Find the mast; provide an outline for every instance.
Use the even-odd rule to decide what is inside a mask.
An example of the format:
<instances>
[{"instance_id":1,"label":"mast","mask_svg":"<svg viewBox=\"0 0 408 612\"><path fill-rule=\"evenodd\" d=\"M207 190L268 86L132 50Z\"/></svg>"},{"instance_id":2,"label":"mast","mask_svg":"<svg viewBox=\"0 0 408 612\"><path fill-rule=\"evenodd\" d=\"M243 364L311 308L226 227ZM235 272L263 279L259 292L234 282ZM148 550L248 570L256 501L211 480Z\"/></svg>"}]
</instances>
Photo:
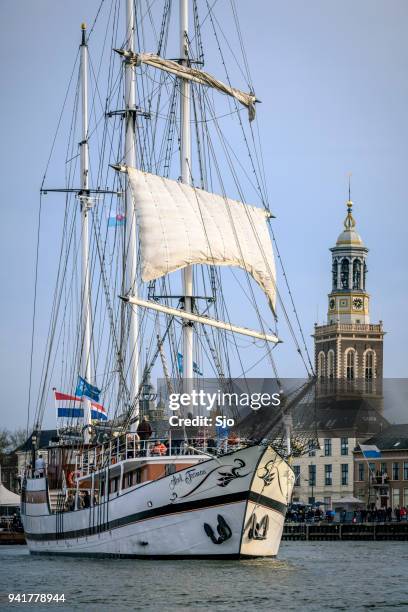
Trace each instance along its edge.
<instances>
[{"instance_id":1,"label":"mast","mask_svg":"<svg viewBox=\"0 0 408 612\"><path fill-rule=\"evenodd\" d=\"M91 203L89 195L89 155L88 132L88 49L86 41L86 24L82 23L81 27L82 35L80 50L80 62L82 113L82 136L80 153L81 169L81 192L80 196L81 210L81 281L82 315L81 319L82 327L82 341L81 376L90 383L92 374L91 359L91 323L90 290L89 249L89 212L91 208ZM83 400L84 410L84 423L86 427L84 431L84 443L89 443L90 436L89 427L91 423L91 400L84 396Z\"/></svg>"},{"instance_id":2,"label":"mast","mask_svg":"<svg viewBox=\"0 0 408 612\"><path fill-rule=\"evenodd\" d=\"M180 121L181 125L180 136L180 151L181 181L187 185L191 185L191 142L190 119L190 105L191 85L188 80L182 78L180 83L181 97L181 112ZM188 391L188 380L193 379L193 326L191 322L185 322L183 326L183 376L186 393ZM183 65L188 66L188 60L189 50L188 41L188 27L189 23L188 0L180 0L180 56ZM193 266L187 266L183 272L183 280L184 310L188 313L193 312Z\"/></svg>"},{"instance_id":3,"label":"mast","mask_svg":"<svg viewBox=\"0 0 408 612\"><path fill-rule=\"evenodd\" d=\"M127 166L136 167L135 127L136 121L136 74L135 67L125 59L125 127L124 162ZM125 280L128 297L137 297L137 280L136 275L137 269L136 232L136 220L131 188L127 179L125 193L126 224L125 249L126 255ZM138 314L137 307L133 306L130 310L128 355L129 387L131 401L134 405L131 417L132 422L131 429L135 431L137 427L137 420L139 416L139 401L134 401L138 392L139 380ZM133 0L126 0L126 39L129 52L134 53L135 16Z\"/></svg>"}]
</instances>

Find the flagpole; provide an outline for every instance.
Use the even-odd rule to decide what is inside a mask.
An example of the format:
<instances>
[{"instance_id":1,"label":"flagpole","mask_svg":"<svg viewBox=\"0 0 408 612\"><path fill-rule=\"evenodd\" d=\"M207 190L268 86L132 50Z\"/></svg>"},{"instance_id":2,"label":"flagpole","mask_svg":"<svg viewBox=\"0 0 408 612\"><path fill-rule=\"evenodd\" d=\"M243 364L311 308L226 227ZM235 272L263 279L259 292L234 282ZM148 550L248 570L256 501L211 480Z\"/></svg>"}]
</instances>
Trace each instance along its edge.
<instances>
[{"instance_id":1,"label":"flagpole","mask_svg":"<svg viewBox=\"0 0 408 612\"><path fill-rule=\"evenodd\" d=\"M57 437L59 437L59 431L58 422L59 424L58 415L58 410L56 398L56 387L53 387L52 389L54 396L54 403L56 414L56 425Z\"/></svg>"},{"instance_id":2,"label":"flagpole","mask_svg":"<svg viewBox=\"0 0 408 612\"><path fill-rule=\"evenodd\" d=\"M367 506L369 505L370 501L371 484L370 477L370 472L373 477L376 474L372 472L370 465L369 458L364 455L364 451L361 447L361 443L359 441L358 445L362 454L364 460L366 461L368 469L368 495ZM376 498L375 503L377 500Z\"/></svg>"},{"instance_id":3,"label":"flagpole","mask_svg":"<svg viewBox=\"0 0 408 612\"><path fill-rule=\"evenodd\" d=\"M80 152L81 168L81 182L82 192L80 196L81 208L81 232L82 254L81 268L82 284L81 288L82 306L82 346L81 373L84 379L89 383L91 382L91 324L89 254L89 214L91 206L89 195L89 157L88 134L88 49L86 41L86 24L81 24L82 36L80 48L80 66L82 101L82 135ZM88 445L90 441L91 409L91 403L88 397L84 397L84 443Z\"/></svg>"}]
</instances>

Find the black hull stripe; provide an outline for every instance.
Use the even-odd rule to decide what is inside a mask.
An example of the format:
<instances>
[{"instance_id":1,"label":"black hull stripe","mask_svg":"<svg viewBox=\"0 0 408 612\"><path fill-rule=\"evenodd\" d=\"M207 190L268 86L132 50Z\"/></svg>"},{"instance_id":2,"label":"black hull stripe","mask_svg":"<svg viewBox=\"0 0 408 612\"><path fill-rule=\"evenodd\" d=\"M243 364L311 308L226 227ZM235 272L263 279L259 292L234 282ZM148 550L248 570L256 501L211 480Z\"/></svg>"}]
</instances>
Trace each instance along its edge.
<instances>
[{"instance_id":1,"label":"black hull stripe","mask_svg":"<svg viewBox=\"0 0 408 612\"><path fill-rule=\"evenodd\" d=\"M248 555L240 553L222 554L213 554L175 555L157 555L125 554L103 553L81 553L60 551L56 552L40 551L30 551L30 555L55 556L65 556L93 558L106 558L129 559L152 560L169 560L202 559L239 560L260 558L260 555ZM276 558L276 555L264 555L263 558Z\"/></svg>"},{"instance_id":2,"label":"black hull stripe","mask_svg":"<svg viewBox=\"0 0 408 612\"><path fill-rule=\"evenodd\" d=\"M213 507L226 504L230 504L249 500L259 505L264 506L277 512L284 516L286 513L286 505L262 495L249 491L240 492L204 499L182 502L175 504L170 504L154 509L153 508L123 517L100 525L66 532L36 533L25 533L27 539L39 541L50 541L80 538L90 536L122 527L131 524L154 518ZM64 514L59 515L52 515L62 520Z\"/></svg>"}]
</instances>

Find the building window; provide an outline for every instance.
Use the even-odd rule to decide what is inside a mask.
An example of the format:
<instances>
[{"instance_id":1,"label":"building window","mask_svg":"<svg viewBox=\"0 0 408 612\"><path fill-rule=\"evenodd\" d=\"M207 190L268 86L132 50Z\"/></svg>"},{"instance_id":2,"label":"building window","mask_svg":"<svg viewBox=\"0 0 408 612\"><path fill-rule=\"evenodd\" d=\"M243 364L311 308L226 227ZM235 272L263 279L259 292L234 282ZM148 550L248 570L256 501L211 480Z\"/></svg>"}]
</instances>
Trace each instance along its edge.
<instances>
[{"instance_id":1,"label":"building window","mask_svg":"<svg viewBox=\"0 0 408 612\"><path fill-rule=\"evenodd\" d=\"M400 504L400 490L398 489L392 489L392 507L393 509L399 506Z\"/></svg>"},{"instance_id":2,"label":"building window","mask_svg":"<svg viewBox=\"0 0 408 612\"><path fill-rule=\"evenodd\" d=\"M404 480L408 480L408 462L405 461L403 464L403 478Z\"/></svg>"},{"instance_id":3,"label":"building window","mask_svg":"<svg viewBox=\"0 0 408 612\"><path fill-rule=\"evenodd\" d=\"M327 486L331 486L332 484L332 465L330 464L326 464L325 467L325 485Z\"/></svg>"},{"instance_id":4,"label":"building window","mask_svg":"<svg viewBox=\"0 0 408 612\"><path fill-rule=\"evenodd\" d=\"M312 487L316 486L316 466L312 464L313 465L309 465L309 486L313 486Z\"/></svg>"},{"instance_id":5,"label":"building window","mask_svg":"<svg viewBox=\"0 0 408 612\"><path fill-rule=\"evenodd\" d=\"M313 440L309 440L308 445L308 456L310 457L314 457L316 453L315 447L315 443Z\"/></svg>"},{"instance_id":6,"label":"building window","mask_svg":"<svg viewBox=\"0 0 408 612\"><path fill-rule=\"evenodd\" d=\"M394 462L392 465L392 479L395 480L399 480L399 464L398 462Z\"/></svg>"},{"instance_id":7,"label":"building window","mask_svg":"<svg viewBox=\"0 0 408 612\"><path fill-rule=\"evenodd\" d=\"M360 481L364 481L365 477L365 466L363 462L360 462L358 465L358 480Z\"/></svg>"},{"instance_id":8,"label":"building window","mask_svg":"<svg viewBox=\"0 0 408 612\"><path fill-rule=\"evenodd\" d=\"M356 359L355 350L353 349L349 349L346 353L345 357L346 361L346 379L351 380L355 379L355 368L356 364L355 363Z\"/></svg>"},{"instance_id":9,"label":"building window","mask_svg":"<svg viewBox=\"0 0 408 612\"><path fill-rule=\"evenodd\" d=\"M346 437L342 437L341 440L341 455L343 456L347 456L348 454L348 438Z\"/></svg>"},{"instance_id":10,"label":"building window","mask_svg":"<svg viewBox=\"0 0 408 612\"><path fill-rule=\"evenodd\" d=\"M327 360L327 374L328 378L332 378L331 379L335 377L335 366L334 353L333 349L328 351Z\"/></svg>"},{"instance_id":11,"label":"building window","mask_svg":"<svg viewBox=\"0 0 408 612\"><path fill-rule=\"evenodd\" d=\"M344 289L348 289L349 287L349 260L345 258L344 258L341 263L341 288Z\"/></svg>"},{"instance_id":12,"label":"building window","mask_svg":"<svg viewBox=\"0 0 408 612\"><path fill-rule=\"evenodd\" d=\"M330 497L324 497L324 502L326 511L327 510L331 510L332 508L332 498Z\"/></svg>"},{"instance_id":13,"label":"building window","mask_svg":"<svg viewBox=\"0 0 408 612\"><path fill-rule=\"evenodd\" d=\"M404 500L404 507L407 508L408 506L408 488L404 488L403 496Z\"/></svg>"},{"instance_id":14,"label":"building window","mask_svg":"<svg viewBox=\"0 0 408 612\"><path fill-rule=\"evenodd\" d=\"M368 350L365 354L364 375L364 376L366 380L370 380L374 378L374 351L372 350Z\"/></svg>"},{"instance_id":15,"label":"building window","mask_svg":"<svg viewBox=\"0 0 408 612\"><path fill-rule=\"evenodd\" d=\"M294 486L300 486L300 466L298 465L294 465L293 468L295 476L295 481Z\"/></svg>"},{"instance_id":16,"label":"building window","mask_svg":"<svg viewBox=\"0 0 408 612\"><path fill-rule=\"evenodd\" d=\"M318 377L320 378L324 378L325 376L325 356L324 352L321 351L318 356Z\"/></svg>"},{"instance_id":17,"label":"building window","mask_svg":"<svg viewBox=\"0 0 408 612\"><path fill-rule=\"evenodd\" d=\"M361 289L361 261L357 259L355 259L353 263L353 289Z\"/></svg>"},{"instance_id":18,"label":"building window","mask_svg":"<svg viewBox=\"0 0 408 612\"><path fill-rule=\"evenodd\" d=\"M330 439L324 439L324 455L327 456L331 456L332 454L332 440Z\"/></svg>"},{"instance_id":19,"label":"building window","mask_svg":"<svg viewBox=\"0 0 408 612\"><path fill-rule=\"evenodd\" d=\"M349 468L348 464L341 464L341 483L343 486L348 485L349 481Z\"/></svg>"},{"instance_id":20,"label":"building window","mask_svg":"<svg viewBox=\"0 0 408 612\"><path fill-rule=\"evenodd\" d=\"M387 474L387 470L386 463L384 462L382 462L380 468L381 475L385 475Z\"/></svg>"},{"instance_id":21,"label":"building window","mask_svg":"<svg viewBox=\"0 0 408 612\"><path fill-rule=\"evenodd\" d=\"M338 275L338 267L337 260L333 260L332 267L332 285L333 289L337 289Z\"/></svg>"}]
</instances>

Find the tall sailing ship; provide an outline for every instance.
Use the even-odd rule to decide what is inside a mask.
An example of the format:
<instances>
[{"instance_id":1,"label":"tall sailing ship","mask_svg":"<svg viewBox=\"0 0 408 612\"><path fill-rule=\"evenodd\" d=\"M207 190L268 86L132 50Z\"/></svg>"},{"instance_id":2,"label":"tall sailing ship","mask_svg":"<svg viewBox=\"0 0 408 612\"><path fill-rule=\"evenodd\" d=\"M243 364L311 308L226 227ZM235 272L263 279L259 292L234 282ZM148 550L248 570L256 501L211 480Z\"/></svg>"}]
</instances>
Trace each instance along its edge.
<instances>
[{"instance_id":1,"label":"tall sailing ship","mask_svg":"<svg viewBox=\"0 0 408 612\"><path fill-rule=\"evenodd\" d=\"M164 0L162 18L155 24L148 2L126 0L125 7L113 1L107 13L104 48L96 62L90 62L91 34L102 19L101 9L89 32L82 25L77 88L73 87L73 116L68 133L66 187L50 189L44 178L41 194L61 193L66 197L59 266L33 429L38 434L53 389L58 419L58 439L49 448L46 468L35 450L22 485L22 518L30 553L43 554L124 556L146 558L198 557L230 558L275 556L279 548L286 510L294 484L290 441L278 445L276 433L251 439L239 432L227 438L211 427L154 434L140 412L152 373L162 378L167 392L189 392L198 385L204 368L214 373L220 389L228 389L233 379L244 381L263 362L263 372L277 373L272 351L279 341L276 329L276 279L271 222L255 118L256 97L250 85L248 92L232 87L228 71L224 82L204 70L204 27L211 29L220 61L217 66L226 70L224 47L236 58L210 3L180 0L178 14L173 16L175 1ZM235 3L230 4L242 56L237 72L251 84ZM242 145L222 129L236 122ZM244 204L244 191L251 190L259 205ZM143 51L148 40L155 42L156 53ZM126 29L121 42L121 13L126 13ZM108 69L102 68L109 39L110 43ZM178 37L179 51L172 54L170 48ZM101 82L104 75L108 84L105 99ZM58 391L54 383L60 355ZM77 139L77 117L81 119L81 135Z\"/></svg>"}]
</instances>

